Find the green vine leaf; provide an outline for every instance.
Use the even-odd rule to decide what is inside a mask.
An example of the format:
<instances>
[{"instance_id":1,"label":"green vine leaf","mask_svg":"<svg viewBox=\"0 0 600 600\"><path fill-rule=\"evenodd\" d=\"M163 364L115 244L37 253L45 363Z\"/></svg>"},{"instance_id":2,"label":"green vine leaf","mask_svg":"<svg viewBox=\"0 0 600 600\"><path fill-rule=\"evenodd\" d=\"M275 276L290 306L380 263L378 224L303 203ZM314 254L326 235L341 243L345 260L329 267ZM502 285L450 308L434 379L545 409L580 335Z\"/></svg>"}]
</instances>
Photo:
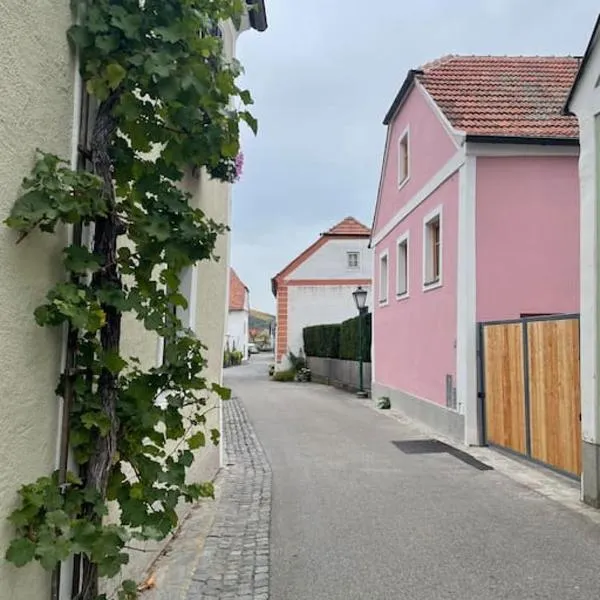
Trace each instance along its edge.
<instances>
[{"instance_id":1,"label":"green vine leaf","mask_svg":"<svg viewBox=\"0 0 600 600\"><path fill-rule=\"evenodd\" d=\"M95 428L99 430L101 436L106 436L110 430L111 424L110 418L104 412L88 412L81 415L81 423L88 429Z\"/></svg>"},{"instance_id":2,"label":"green vine leaf","mask_svg":"<svg viewBox=\"0 0 600 600\"><path fill-rule=\"evenodd\" d=\"M200 431L191 436L188 440L188 446L191 450L195 450L201 447L204 447L206 442L204 433Z\"/></svg>"},{"instance_id":3,"label":"green vine leaf","mask_svg":"<svg viewBox=\"0 0 600 600\"><path fill-rule=\"evenodd\" d=\"M212 385L212 391L216 393L221 399L225 401L231 399L232 394L230 388L224 387L216 383Z\"/></svg>"},{"instance_id":4,"label":"green vine leaf","mask_svg":"<svg viewBox=\"0 0 600 600\"><path fill-rule=\"evenodd\" d=\"M109 89L114 90L119 86L125 77L127 73L125 69L121 65L117 63L110 63L106 68L106 79Z\"/></svg>"},{"instance_id":5,"label":"green vine leaf","mask_svg":"<svg viewBox=\"0 0 600 600\"><path fill-rule=\"evenodd\" d=\"M18 567L22 567L33 560L35 556L36 545L31 540L24 538L20 538L18 539L12 540L5 555L6 560Z\"/></svg>"},{"instance_id":6,"label":"green vine leaf","mask_svg":"<svg viewBox=\"0 0 600 600\"><path fill-rule=\"evenodd\" d=\"M219 430L215 428L211 429L211 440L213 444L213 445L218 446L220 442L220 439L221 435Z\"/></svg>"},{"instance_id":7,"label":"green vine leaf","mask_svg":"<svg viewBox=\"0 0 600 600\"><path fill-rule=\"evenodd\" d=\"M88 272L92 273L96 271L100 268L102 263L100 257L95 255L86 248L82 246L71 245L64 250L65 257L64 262L66 269L74 273L82 274Z\"/></svg>"},{"instance_id":8,"label":"green vine leaf","mask_svg":"<svg viewBox=\"0 0 600 600\"><path fill-rule=\"evenodd\" d=\"M115 351L111 351L103 353L102 362L103 366L109 370L112 373L116 374L122 371L127 365L127 361L123 358Z\"/></svg>"},{"instance_id":9,"label":"green vine leaf","mask_svg":"<svg viewBox=\"0 0 600 600\"><path fill-rule=\"evenodd\" d=\"M124 580L121 585L122 589L118 593L118 600L134 600L138 598L137 589L137 584L132 580Z\"/></svg>"},{"instance_id":10,"label":"green vine leaf","mask_svg":"<svg viewBox=\"0 0 600 600\"><path fill-rule=\"evenodd\" d=\"M80 163L92 172L71 169L69 163L52 154L40 151L5 224L17 233L17 243L34 231L53 233L73 224L74 242L63 250L63 263L69 277L53 285L33 314L40 327L69 326L68 371L61 375L55 392L70 399L69 436L79 473L56 473L20 487L18 508L9 517L16 534L6 551L6 559L19 567L35 560L48 570L70 556L80 555L83 590L97 590L99 577L116 577L128 561L129 540L163 540L178 524L176 508L180 502L215 497L212 483L187 484L188 473L198 449L221 442L218 429L207 429L207 404L212 392L227 400L231 390L207 381L205 347L181 321L180 314L190 301L181 285L183 273L198 262L215 260L215 244L228 229L199 210L195 199L185 192L195 171L229 184L237 180L241 122L256 132L258 123L247 109L253 102L250 92L238 87L241 65L223 54L223 43L215 34L215 25L228 20L239 25L246 3L242 0L172 0L132 2L70 0L78 18L66 35L78 53L93 122L86 148L81 148ZM149 344L155 345L157 335L164 339L164 361L152 367L134 356L121 355L122 335L133 321L147 330ZM117 593L120 600L137 598L135 582L126 580ZM120 525L105 520L109 502L118 503ZM78 600L101 600L90 593Z\"/></svg>"}]
</instances>

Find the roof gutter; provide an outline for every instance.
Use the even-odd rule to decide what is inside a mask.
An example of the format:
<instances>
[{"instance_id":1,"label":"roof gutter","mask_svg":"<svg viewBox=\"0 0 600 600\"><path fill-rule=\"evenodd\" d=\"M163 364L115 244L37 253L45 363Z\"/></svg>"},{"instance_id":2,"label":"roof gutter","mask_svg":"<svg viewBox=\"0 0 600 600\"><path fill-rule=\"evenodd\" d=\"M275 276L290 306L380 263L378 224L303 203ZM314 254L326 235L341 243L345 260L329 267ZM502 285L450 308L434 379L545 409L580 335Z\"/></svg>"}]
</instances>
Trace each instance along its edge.
<instances>
[{"instance_id":1,"label":"roof gutter","mask_svg":"<svg viewBox=\"0 0 600 600\"><path fill-rule=\"evenodd\" d=\"M248 8L250 24L252 28L260 32L264 32L268 26L266 14L265 1L263 0L245 0Z\"/></svg>"},{"instance_id":2,"label":"roof gutter","mask_svg":"<svg viewBox=\"0 0 600 600\"><path fill-rule=\"evenodd\" d=\"M466 134L466 142L477 143L513 144L526 145L536 144L536 145L559 146L564 146L579 147L579 138L550 137L516 136L486 135L474 135Z\"/></svg>"},{"instance_id":3,"label":"roof gutter","mask_svg":"<svg viewBox=\"0 0 600 600\"><path fill-rule=\"evenodd\" d=\"M412 69L409 70L401 88L384 118L383 123L384 125L388 125L392 120L397 111L404 101L413 84L416 77L423 74L423 70Z\"/></svg>"}]
</instances>

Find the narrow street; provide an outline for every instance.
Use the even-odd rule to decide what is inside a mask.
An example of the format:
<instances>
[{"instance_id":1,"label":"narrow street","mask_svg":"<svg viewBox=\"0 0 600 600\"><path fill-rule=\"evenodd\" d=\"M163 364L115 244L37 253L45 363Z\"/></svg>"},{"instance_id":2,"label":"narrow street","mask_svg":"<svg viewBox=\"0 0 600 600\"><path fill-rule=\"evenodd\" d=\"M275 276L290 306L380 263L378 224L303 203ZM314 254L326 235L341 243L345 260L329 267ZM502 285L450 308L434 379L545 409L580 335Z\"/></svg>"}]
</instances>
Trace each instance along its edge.
<instances>
[{"instance_id":1,"label":"narrow street","mask_svg":"<svg viewBox=\"0 0 600 600\"><path fill-rule=\"evenodd\" d=\"M492 470L482 471L446 453L407 455L391 442L425 437L418 431L361 405L352 395L314 384L291 384L271 382L267 375L269 357L253 356L248 365L227 370L226 382L245 408L272 469L272 495L270 545L270 599L275 600L300 600L453 599L457 600L596 599L600 591L600 528L583 517Z\"/></svg>"}]
</instances>

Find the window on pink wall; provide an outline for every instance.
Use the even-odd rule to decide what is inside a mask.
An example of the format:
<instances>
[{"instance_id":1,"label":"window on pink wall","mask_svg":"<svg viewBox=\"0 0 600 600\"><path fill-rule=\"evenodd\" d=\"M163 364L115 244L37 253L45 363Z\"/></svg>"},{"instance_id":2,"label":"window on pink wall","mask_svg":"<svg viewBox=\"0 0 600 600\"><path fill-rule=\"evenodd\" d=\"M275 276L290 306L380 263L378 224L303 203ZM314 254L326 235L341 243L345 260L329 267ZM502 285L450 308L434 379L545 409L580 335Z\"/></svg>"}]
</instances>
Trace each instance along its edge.
<instances>
[{"instance_id":1,"label":"window on pink wall","mask_svg":"<svg viewBox=\"0 0 600 600\"><path fill-rule=\"evenodd\" d=\"M409 133L407 129L400 137L398 143L398 186L401 187L408 181L410 173L409 172Z\"/></svg>"},{"instance_id":2,"label":"window on pink wall","mask_svg":"<svg viewBox=\"0 0 600 600\"><path fill-rule=\"evenodd\" d=\"M409 290L408 262L409 246L409 236L407 232L397 240L397 258L396 289L396 295L398 299L408 296Z\"/></svg>"},{"instance_id":3,"label":"window on pink wall","mask_svg":"<svg viewBox=\"0 0 600 600\"><path fill-rule=\"evenodd\" d=\"M424 221L424 287L430 287L440 285L442 278L442 220L441 209L438 209L426 217Z\"/></svg>"},{"instance_id":4,"label":"window on pink wall","mask_svg":"<svg viewBox=\"0 0 600 600\"><path fill-rule=\"evenodd\" d=\"M389 272L388 255L387 251L381 254L379 264L379 303L383 304L387 303L388 299L389 277Z\"/></svg>"}]
</instances>

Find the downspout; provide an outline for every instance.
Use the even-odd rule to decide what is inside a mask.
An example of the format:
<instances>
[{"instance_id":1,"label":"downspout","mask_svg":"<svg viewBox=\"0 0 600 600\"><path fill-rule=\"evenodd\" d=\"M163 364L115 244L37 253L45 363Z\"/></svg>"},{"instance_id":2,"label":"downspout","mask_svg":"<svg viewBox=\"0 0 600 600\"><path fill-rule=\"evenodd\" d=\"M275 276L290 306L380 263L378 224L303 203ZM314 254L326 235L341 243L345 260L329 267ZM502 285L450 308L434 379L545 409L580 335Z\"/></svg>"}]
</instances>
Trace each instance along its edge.
<instances>
[{"instance_id":1,"label":"downspout","mask_svg":"<svg viewBox=\"0 0 600 600\"><path fill-rule=\"evenodd\" d=\"M64 398L58 397L58 424L55 466L58 471L59 485L65 484L69 460L69 418L72 396L71 383L68 375L73 366L76 340L76 332L69 327L64 327L60 370L65 376ZM80 135L83 91L82 80L79 72L80 64L78 51L75 55L73 76L74 80L73 111L71 145L70 168L75 171L79 165L79 151L78 146ZM71 578L73 571L73 558L63 563L59 563L52 573L51 580L51 600L57 600L70 598L72 593ZM80 225L74 226L68 225L67 230L67 245L81 245L82 239L82 229Z\"/></svg>"}]
</instances>

